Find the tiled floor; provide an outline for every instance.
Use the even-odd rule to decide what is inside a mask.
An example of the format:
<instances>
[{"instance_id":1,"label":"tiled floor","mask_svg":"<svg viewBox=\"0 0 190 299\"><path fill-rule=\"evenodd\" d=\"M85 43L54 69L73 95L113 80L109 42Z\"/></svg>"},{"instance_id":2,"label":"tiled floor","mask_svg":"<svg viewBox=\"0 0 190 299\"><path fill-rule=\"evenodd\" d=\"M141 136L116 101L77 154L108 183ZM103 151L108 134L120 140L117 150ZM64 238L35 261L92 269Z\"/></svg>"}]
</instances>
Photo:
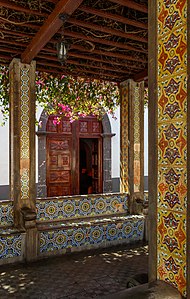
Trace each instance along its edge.
<instances>
[{"instance_id":1,"label":"tiled floor","mask_svg":"<svg viewBox=\"0 0 190 299\"><path fill-rule=\"evenodd\" d=\"M102 296L115 293L125 289L126 283L126 278L137 273L147 272L148 257L147 246L139 245L121 246L113 247L108 249L88 251L78 253L74 253L60 257L46 259L26 265L21 264L13 265L0 266L0 299L10 298L53 299L70 299L93 298L98 298Z\"/></svg>"}]
</instances>

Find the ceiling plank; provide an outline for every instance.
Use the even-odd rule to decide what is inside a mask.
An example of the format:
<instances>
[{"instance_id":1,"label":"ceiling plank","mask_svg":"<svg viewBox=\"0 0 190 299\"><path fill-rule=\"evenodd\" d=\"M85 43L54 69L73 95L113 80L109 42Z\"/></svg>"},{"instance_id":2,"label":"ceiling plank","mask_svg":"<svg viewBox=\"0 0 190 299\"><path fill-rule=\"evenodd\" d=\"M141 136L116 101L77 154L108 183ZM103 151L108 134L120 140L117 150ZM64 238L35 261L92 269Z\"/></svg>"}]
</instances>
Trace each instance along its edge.
<instances>
[{"instance_id":1,"label":"ceiling plank","mask_svg":"<svg viewBox=\"0 0 190 299\"><path fill-rule=\"evenodd\" d=\"M111 19L116 21L119 22L136 27L147 30L148 28L148 24L140 22L135 20L129 19L125 17L115 14L108 13L102 10L100 10L89 7L82 5L79 8L79 10L84 12L87 13L88 13L105 18Z\"/></svg>"},{"instance_id":2,"label":"ceiling plank","mask_svg":"<svg viewBox=\"0 0 190 299\"><path fill-rule=\"evenodd\" d=\"M146 7L146 6L130 0L108 0L114 3L116 3L120 5L125 6L132 9L145 13L148 13L148 7Z\"/></svg>"},{"instance_id":3,"label":"ceiling plank","mask_svg":"<svg viewBox=\"0 0 190 299\"><path fill-rule=\"evenodd\" d=\"M86 22L79 20L76 19L71 17L72 18L69 18L67 22L74 25L79 26L80 26L94 30L100 31L101 32L106 33L117 36L122 37L128 39L126 38L133 40L139 41L141 42L148 43L148 39L134 34L128 33L123 32L119 30L109 28L105 26L101 26L93 23Z\"/></svg>"},{"instance_id":4,"label":"ceiling plank","mask_svg":"<svg viewBox=\"0 0 190 299\"><path fill-rule=\"evenodd\" d=\"M42 26L25 50L21 56L21 59L23 63L30 63L32 60L49 41L55 33L59 30L63 23L59 18L60 13L72 14L78 7L82 2L84 0L60 0L55 7L54 11L52 12Z\"/></svg>"}]
</instances>

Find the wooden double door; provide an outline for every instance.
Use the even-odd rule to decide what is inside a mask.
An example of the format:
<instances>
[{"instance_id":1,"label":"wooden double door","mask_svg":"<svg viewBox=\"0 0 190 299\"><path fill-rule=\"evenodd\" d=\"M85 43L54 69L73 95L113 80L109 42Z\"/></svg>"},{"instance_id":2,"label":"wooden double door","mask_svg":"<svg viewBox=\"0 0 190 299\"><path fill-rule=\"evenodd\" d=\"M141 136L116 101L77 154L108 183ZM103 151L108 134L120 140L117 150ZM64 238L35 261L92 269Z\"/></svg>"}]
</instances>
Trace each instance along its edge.
<instances>
[{"instance_id":1,"label":"wooden double door","mask_svg":"<svg viewBox=\"0 0 190 299\"><path fill-rule=\"evenodd\" d=\"M84 189L82 187L83 182L81 173L85 171L90 178L91 186L89 189L91 193L102 193L102 136L101 138L102 130L102 124L94 117L90 117L82 118L72 123L66 118L63 118L58 125L53 125L53 117L50 116L47 123L46 157L47 157L46 165L47 172L46 176L47 192L48 197L55 196L67 195L82 194Z\"/></svg>"}]
</instances>

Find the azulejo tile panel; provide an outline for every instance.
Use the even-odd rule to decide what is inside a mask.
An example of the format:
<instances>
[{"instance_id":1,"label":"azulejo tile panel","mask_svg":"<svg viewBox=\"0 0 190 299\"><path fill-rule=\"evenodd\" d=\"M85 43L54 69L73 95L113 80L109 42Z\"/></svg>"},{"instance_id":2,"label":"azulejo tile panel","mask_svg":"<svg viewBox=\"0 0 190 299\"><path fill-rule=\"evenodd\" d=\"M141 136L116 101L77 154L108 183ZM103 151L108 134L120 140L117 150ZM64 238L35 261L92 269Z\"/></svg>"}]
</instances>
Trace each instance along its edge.
<instances>
[{"instance_id":1,"label":"azulejo tile panel","mask_svg":"<svg viewBox=\"0 0 190 299\"><path fill-rule=\"evenodd\" d=\"M160 37L160 39L163 35L167 35L178 28L186 24L187 12L187 1L185 0L180 1L170 0L165 1L163 0L158 0L157 2L158 16L158 33Z\"/></svg>"},{"instance_id":2,"label":"azulejo tile panel","mask_svg":"<svg viewBox=\"0 0 190 299\"><path fill-rule=\"evenodd\" d=\"M128 120L129 116L128 103L129 91L128 82L124 82L121 86L121 114L120 119L121 135L121 139L120 137L121 142L120 161L120 166L121 186L121 192L128 192L128 157L128 148L129 150L128 143Z\"/></svg>"},{"instance_id":3,"label":"azulejo tile panel","mask_svg":"<svg viewBox=\"0 0 190 299\"><path fill-rule=\"evenodd\" d=\"M28 199L29 197L29 154L30 148L29 135L30 113L29 97L30 95L30 88L29 83L30 85L29 74L29 68L25 65L20 70L21 74L20 79L21 83L20 90L21 95L20 98L20 152L21 166L20 164L21 170L20 178L21 190L21 199Z\"/></svg>"},{"instance_id":4,"label":"azulejo tile panel","mask_svg":"<svg viewBox=\"0 0 190 299\"><path fill-rule=\"evenodd\" d=\"M186 215L182 213L175 213L171 210L167 210L163 211L163 209L158 209L158 249L157 247L158 261L157 259L158 265L157 267L158 271L158 279L161 279L174 285L174 287L178 288L181 293L185 295L186 293Z\"/></svg>"},{"instance_id":5,"label":"azulejo tile panel","mask_svg":"<svg viewBox=\"0 0 190 299\"><path fill-rule=\"evenodd\" d=\"M64 197L48 199L39 199L36 201L37 215L37 221L58 220L62 220L72 218L78 218L87 216L104 215L109 215L114 214L118 212L128 212L128 196L123 194L112 194L108 195L96 195L76 197L77 196L69 197Z\"/></svg>"},{"instance_id":6,"label":"azulejo tile panel","mask_svg":"<svg viewBox=\"0 0 190 299\"><path fill-rule=\"evenodd\" d=\"M180 75L162 80L158 84L158 122L172 122L172 123L180 118L184 120L185 121L186 120L187 106L187 78L186 74L180 74Z\"/></svg>"},{"instance_id":7,"label":"azulejo tile panel","mask_svg":"<svg viewBox=\"0 0 190 299\"><path fill-rule=\"evenodd\" d=\"M11 202L6 203L2 202L0 202L0 226L12 226L13 224L13 203Z\"/></svg>"},{"instance_id":8,"label":"azulejo tile panel","mask_svg":"<svg viewBox=\"0 0 190 299\"><path fill-rule=\"evenodd\" d=\"M167 78L168 77L180 75L181 73L185 73L187 70L187 43L186 28L182 27L177 29L169 35L165 35L160 41L158 49L158 70L159 80L163 80Z\"/></svg>"},{"instance_id":9,"label":"azulejo tile panel","mask_svg":"<svg viewBox=\"0 0 190 299\"><path fill-rule=\"evenodd\" d=\"M159 166L158 169L158 207L165 209L172 210L177 212L181 212L185 213L187 208L187 172L185 168L186 167L177 167Z\"/></svg>"},{"instance_id":10,"label":"azulejo tile panel","mask_svg":"<svg viewBox=\"0 0 190 299\"><path fill-rule=\"evenodd\" d=\"M158 48L158 69L157 73L158 91L158 191L158 221L157 226L158 230L157 235L158 269L157 267L158 278L170 283L174 285L184 296L186 293L186 221L187 199L187 0L157 0L157 18L158 38L157 42Z\"/></svg>"},{"instance_id":11,"label":"azulejo tile panel","mask_svg":"<svg viewBox=\"0 0 190 299\"><path fill-rule=\"evenodd\" d=\"M96 224L91 223L73 224L69 227L61 229L50 228L50 230L40 231L40 254L56 251L54 253L55 255L57 250L61 250L69 248L76 247L86 246L98 244L100 245L106 242L110 242L122 240L126 240L126 242L133 241L139 241L143 240L144 232L144 216L126 216L121 218L116 216L115 221L112 217L107 223L105 219Z\"/></svg>"},{"instance_id":12,"label":"azulejo tile panel","mask_svg":"<svg viewBox=\"0 0 190 299\"><path fill-rule=\"evenodd\" d=\"M22 234L18 233L19 234L12 234L11 236L11 232L9 235L4 234L4 235L0 233L0 259L11 258L21 256L22 250L22 238L23 238Z\"/></svg>"}]
</instances>

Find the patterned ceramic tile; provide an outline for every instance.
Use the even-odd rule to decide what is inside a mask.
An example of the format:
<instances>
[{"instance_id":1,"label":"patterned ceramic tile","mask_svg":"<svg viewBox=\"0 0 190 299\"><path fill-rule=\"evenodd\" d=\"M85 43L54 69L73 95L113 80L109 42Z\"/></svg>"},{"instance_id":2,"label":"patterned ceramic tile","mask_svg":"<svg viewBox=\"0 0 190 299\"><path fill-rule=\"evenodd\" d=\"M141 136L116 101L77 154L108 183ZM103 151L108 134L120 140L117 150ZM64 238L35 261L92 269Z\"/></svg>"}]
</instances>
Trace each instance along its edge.
<instances>
[{"instance_id":1,"label":"patterned ceramic tile","mask_svg":"<svg viewBox=\"0 0 190 299\"><path fill-rule=\"evenodd\" d=\"M73 223L72 225L61 228L55 229L55 227L40 231L40 253L54 252L56 255L56 251L74 247L79 247L84 246L88 248L88 246L98 244L100 246L106 242L111 242L123 240L126 240L127 243L130 242L143 240L144 232L144 216L127 216L123 217L117 217L108 219L96 220L97 224L90 222Z\"/></svg>"},{"instance_id":2,"label":"patterned ceramic tile","mask_svg":"<svg viewBox=\"0 0 190 299\"><path fill-rule=\"evenodd\" d=\"M8 235L4 234L4 231L0 232L0 259L11 258L20 256L23 250L22 245L22 238L23 238L22 234L18 233L19 234L11 234L11 233Z\"/></svg>"},{"instance_id":3,"label":"patterned ceramic tile","mask_svg":"<svg viewBox=\"0 0 190 299\"><path fill-rule=\"evenodd\" d=\"M157 4L158 14L158 34L161 39L163 35L167 35L171 33L170 32L175 30L179 27L184 26L185 23L186 25L187 7L187 1L185 0L180 1L170 0L158 0L158 6Z\"/></svg>"},{"instance_id":4,"label":"patterned ceramic tile","mask_svg":"<svg viewBox=\"0 0 190 299\"><path fill-rule=\"evenodd\" d=\"M184 296L186 293L186 220L187 198L187 0L157 0L157 13L158 17L157 22L158 33L157 37L158 47L158 70L157 74L158 88L158 191L158 221L157 225L158 231L157 237L158 261L158 278L173 284Z\"/></svg>"},{"instance_id":5,"label":"patterned ceramic tile","mask_svg":"<svg viewBox=\"0 0 190 299\"><path fill-rule=\"evenodd\" d=\"M171 210L167 210L163 211L164 210L159 208L158 211L158 247L164 252L169 254L174 254L182 258L185 256L186 252L186 215L182 213L178 213Z\"/></svg>"},{"instance_id":6,"label":"patterned ceramic tile","mask_svg":"<svg viewBox=\"0 0 190 299\"><path fill-rule=\"evenodd\" d=\"M120 166L121 188L121 192L126 192L126 194L129 190L128 189L128 150L129 150L128 143L128 119L129 115L128 106L128 95L129 91L128 88L128 83L127 81L121 85L121 105L120 103L121 111L120 122L121 132L121 136L120 138L121 142L120 161Z\"/></svg>"},{"instance_id":7,"label":"patterned ceramic tile","mask_svg":"<svg viewBox=\"0 0 190 299\"><path fill-rule=\"evenodd\" d=\"M9 202L5 203L6 202L0 202L0 226L12 226L13 224L13 202Z\"/></svg>"},{"instance_id":8,"label":"patterned ceramic tile","mask_svg":"<svg viewBox=\"0 0 190 299\"><path fill-rule=\"evenodd\" d=\"M182 27L173 32L169 35L164 36L160 42L158 50L158 67L159 81L161 80L165 80L166 78L176 76L182 73L185 73L187 68L187 45L186 28Z\"/></svg>"},{"instance_id":9,"label":"patterned ceramic tile","mask_svg":"<svg viewBox=\"0 0 190 299\"><path fill-rule=\"evenodd\" d=\"M186 211L187 205L187 173L185 168L183 167L172 167L174 168L164 167L163 166L158 168L158 206L161 208L168 210L174 210L178 212L182 212Z\"/></svg>"},{"instance_id":10,"label":"patterned ceramic tile","mask_svg":"<svg viewBox=\"0 0 190 299\"><path fill-rule=\"evenodd\" d=\"M160 279L172 284L175 288L179 288L179 289L185 296L186 292L186 268L185 257L182 258L177 256L173 254L170 254L163 252L162 248L158 248L158 279Z\"/></svg>"},{"instance_id":11,"label":"patterned ceramic tile","mask_svg":"<svg viewBox=\"0 0 190 299\"><path fill-rule=\"evenodd\" d=\"M170 78L163 80L158 83L158 122L174 122L174 120L181 118L181 119L185 119L186 117L185 113L187 112L187 79L186 74L181 75Z\"/></svg>"},{"instance_id":12,"label":"patterned ceramic tile","mask_svg":"<svg viewBox=\"0 0 190 299\"><path fill-rule=\"evenodd\" d=\"M178 167L182 166L186 167L187 155L186 156L187 136L187 130L186 123L182 120L180 120L173 123L161 123L158 130L158 163L159 165L163 165L169 167Z\"/></svg>"},{"instance_id":13,"label":"patterned ceramic tile","mask_svg":"<svg viewBox=\"0 0 190 299\"><path fill-rule=\"evenodd\" d=\"M128 212L128 196L120 194L111 194L109 195L93 195L89 196L82 197L84 196L78 197L74 196L48 199L39 199L36 201L37 215L37 221L57 220L61 220L74 218L78 218L88 216L103 215L107 215L116 214L120 212Z\"/></svg>"}]
</instances>

